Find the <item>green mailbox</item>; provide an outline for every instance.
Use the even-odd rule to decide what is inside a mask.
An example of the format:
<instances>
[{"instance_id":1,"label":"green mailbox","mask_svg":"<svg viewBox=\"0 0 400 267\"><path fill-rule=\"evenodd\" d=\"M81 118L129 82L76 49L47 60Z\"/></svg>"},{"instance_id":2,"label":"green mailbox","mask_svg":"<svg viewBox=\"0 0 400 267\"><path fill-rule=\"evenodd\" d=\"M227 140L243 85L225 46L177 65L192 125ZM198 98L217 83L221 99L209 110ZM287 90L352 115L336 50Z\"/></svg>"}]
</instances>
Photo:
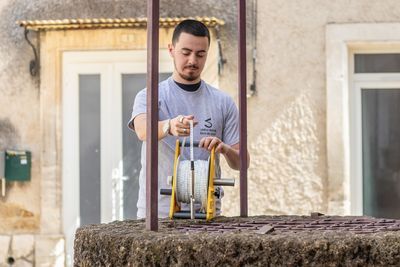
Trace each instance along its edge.
<instances>
[{"instance_id":1,"label":"green mailbox","mask_svg":"<svg viewBox=\"0 0 400 267\"><path fill-rule=\"evenodd\" d=\"M31 152L27 151L6 150L5 155L5 179L8 181L18 181L22 182L26 181L30 181L31 177Z\"/></svg>"}]
</instances>

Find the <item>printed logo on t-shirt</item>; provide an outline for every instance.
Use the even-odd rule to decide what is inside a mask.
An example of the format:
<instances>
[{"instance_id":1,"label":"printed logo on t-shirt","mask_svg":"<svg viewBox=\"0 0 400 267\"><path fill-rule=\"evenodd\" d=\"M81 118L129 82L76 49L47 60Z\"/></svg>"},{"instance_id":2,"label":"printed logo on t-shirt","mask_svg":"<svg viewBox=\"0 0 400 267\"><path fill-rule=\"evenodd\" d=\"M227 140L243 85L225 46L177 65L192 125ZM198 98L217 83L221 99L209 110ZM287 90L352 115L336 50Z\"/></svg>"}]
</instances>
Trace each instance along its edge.
<instances>
[{"instance_id":1,"label":"printed logo on t-shirt","mask_svg":"<svg viewBox=\"0 0 400 267\"><path fill-rule=\"evenodd\" d=\"M211 136L215 136L216 134L216 129L212 129L213 125L211 117L205 120L203 126L206 128L201 128L200 130L200 134L202 135Z\"/></svg>"},{"instance_id":2,"label":"printed logo on t-shirt","mask_svg":"<svg viewBox=\"0 0 400 267\"><path fill-rule=\"evenodd\" d=\"M205 120L205 122L204 126L208 128L211 128L212 126L211 118L209 118Z\"/></svg>"}]
</instances>

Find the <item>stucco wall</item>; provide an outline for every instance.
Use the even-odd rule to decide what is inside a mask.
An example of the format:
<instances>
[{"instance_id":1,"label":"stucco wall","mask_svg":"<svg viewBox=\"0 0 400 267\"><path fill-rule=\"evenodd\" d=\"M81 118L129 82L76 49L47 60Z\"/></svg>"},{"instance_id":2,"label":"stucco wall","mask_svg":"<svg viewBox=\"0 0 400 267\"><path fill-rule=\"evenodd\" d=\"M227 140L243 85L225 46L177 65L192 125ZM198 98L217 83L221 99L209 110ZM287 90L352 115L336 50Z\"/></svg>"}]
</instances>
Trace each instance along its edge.
<instances>
[{"instance_id":1,"label":"stucco wall","mask_svg":"<svg viewBox=\"0 0 400 267\"><path fill-rule=\"evenodd\" d=\"M39 101L38 79L30 77L28 66L29 62L32 57L32 51L24 40L23 30L15 26L15 13L11 13L6 1L2 1L1 12L1 17L4 21L0 26L0 127L0 150L9 149L26 149L32 151L32 178L31 182L15 184L16 183L7 183L7 188L6 197L0 199L0 213L2 221L0 228L0 232L35 232L39 230L39 213L40 205L39 175L40 158L36 155L40 154L40 150Z\"/></svg>"},{"instance_id":2,"label":"stucco wall","mask_svg":"<svg viewBox=\"0 0 400 267\"><path fill-rule=\"evenodd\" d=\"M253 161L249 170L249 214L266 214L308 213L312 211L328 212L335 214L343 214L343 182L337 181L332 185L327 177L326 141L330 134L326 132L326 83L325 26L330 23L395 22L400 20L400 3L396 1L351 0L327 1L321 0L290 1L268 0L258 2L257 49L257 96L249 99L248 104L249 131L248 136ZM238 187L231 203L225 203L231 214L239 214ZM226 194L231 198L232 194L228 188ZM328 187L333 189L327 193Z\"/></svg>"}]
</instances>

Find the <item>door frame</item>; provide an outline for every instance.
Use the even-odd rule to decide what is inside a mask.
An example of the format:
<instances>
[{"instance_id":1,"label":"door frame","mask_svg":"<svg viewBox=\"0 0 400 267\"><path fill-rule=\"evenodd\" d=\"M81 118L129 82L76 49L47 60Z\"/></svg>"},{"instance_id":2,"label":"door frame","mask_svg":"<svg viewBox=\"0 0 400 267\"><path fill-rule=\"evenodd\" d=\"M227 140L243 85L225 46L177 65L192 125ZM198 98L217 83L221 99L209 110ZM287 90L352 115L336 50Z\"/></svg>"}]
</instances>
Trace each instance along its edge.
<instances>
[{"instance_id":1,"label":"door frame","mask_svg":"<svg viewBox=\"0 0 400 267\"><path fill-rule=\"evenodd\" d=\"M121 50L119 51L66 51L62 53L62 106L61 110L62 122L62 160L61 164L62 196L62 216L63 232L65 236L67 263L71 261L73 254L73 242L75 230L80 226L79 175L79 83L78 74L100 74L101 107L114 106L111 112L101 108L101 121L106 121L113 124L113 127L101 122L101 223L121 218L122 214L121 208L112 213L113 198L119 206L119 197L112 196L113 179L118 179L122 181L122 109L121 105L122 93L122 85L121 74L128 73L147 73L147 50ZM160 49L160 72L173 72L173 65L167 49ZM119 173L107 173L112 179L107 179L106 171L113 169L113 166L118 166ZM104 160L110 156L111 160ZM110 155L105 152L110 151Z\"/></svg>"}]
</instances>

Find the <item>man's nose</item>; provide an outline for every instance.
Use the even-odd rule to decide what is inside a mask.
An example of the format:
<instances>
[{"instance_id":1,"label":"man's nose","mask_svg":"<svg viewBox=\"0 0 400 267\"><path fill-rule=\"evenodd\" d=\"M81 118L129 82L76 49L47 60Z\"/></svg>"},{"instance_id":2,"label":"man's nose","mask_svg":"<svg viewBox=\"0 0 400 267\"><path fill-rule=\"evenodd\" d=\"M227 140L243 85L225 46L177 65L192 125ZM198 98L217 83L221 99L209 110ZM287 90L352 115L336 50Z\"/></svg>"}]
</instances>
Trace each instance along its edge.
<instances>
[{"instance_id":1,"label":"man's nose","mask_svg":"<svg viewBox=\"0 0 400 267\"><path fill-rule=\"evenodd\" d=\"M195 54L194 53L190 55L189 60L189 64L193 65L197 63L197 58Z\"/></svg>"}]
</instances>

